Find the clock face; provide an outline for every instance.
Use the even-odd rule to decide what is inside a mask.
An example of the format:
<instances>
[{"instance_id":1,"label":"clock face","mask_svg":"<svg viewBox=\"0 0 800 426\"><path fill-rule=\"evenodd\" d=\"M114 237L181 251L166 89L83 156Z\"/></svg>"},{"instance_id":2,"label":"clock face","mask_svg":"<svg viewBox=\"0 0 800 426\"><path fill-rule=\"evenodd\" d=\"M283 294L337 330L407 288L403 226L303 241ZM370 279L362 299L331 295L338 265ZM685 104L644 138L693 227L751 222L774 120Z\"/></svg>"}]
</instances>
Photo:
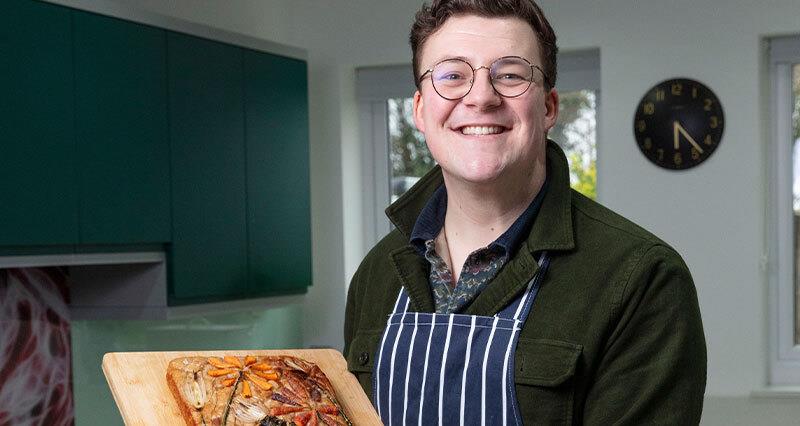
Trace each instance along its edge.
<instances>
[{"instance_id":1,"label":"clock face","mask_svg":"<svg viewBox=\"0 0 800 426\"><path fill-rule=\"evenodd\" d=\"M636 110L634 121L634 132L637 143L643 154L652 162L661 167L675 170L691 168L705 161L714 151L721 141L724 125L724 116L722 107L716 95L705 85L695 80L681 78L663 81L650 89L641 100Z\"/></svg>"}]
</instances>

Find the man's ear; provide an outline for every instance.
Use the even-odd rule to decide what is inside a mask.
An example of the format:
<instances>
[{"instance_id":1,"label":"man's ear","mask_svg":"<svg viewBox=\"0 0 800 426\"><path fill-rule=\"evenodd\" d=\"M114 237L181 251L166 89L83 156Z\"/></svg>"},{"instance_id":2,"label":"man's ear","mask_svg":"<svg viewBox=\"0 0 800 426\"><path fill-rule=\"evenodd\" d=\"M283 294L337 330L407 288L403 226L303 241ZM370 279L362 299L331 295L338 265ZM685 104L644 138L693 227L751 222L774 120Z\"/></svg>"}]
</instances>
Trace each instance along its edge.
<instances>
[{"instance_id":1,"label":"man's ear","mask_svg":"<svg viewBox=\"0 0 800 426\"><path fill-rule=\"evenodd\" d=\"M546 106L545 122L544 122L546 131L551 129L556 123L558 117L559 107L559 99L558 94L555 88L552 88L545 96L545 108Z\"/></svg>"},{"instance_id":2,"label":"man's ear","mask_svg":"<svg viewBox=\"0 0 800 426\"><path fill-rule=\"evenodd\" d=\"M421 94L419 90L414 92L413 101L413 118L415 125L420 132L424 134L425 132L425 125L423 117L423 100Z\"/></svg>"}]
</instances>

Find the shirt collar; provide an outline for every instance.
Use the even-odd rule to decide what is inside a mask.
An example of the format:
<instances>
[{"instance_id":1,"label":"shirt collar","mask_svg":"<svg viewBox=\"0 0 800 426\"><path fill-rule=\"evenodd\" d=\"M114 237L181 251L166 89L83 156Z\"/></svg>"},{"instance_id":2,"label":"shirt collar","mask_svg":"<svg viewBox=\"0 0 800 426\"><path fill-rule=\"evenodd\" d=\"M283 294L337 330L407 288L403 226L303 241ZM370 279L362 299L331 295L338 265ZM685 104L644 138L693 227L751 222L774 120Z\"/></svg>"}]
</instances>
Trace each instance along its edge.
<instances>
[{"instance_id":1,"label":"shirt collar","mask_svg":"<svg viewBox=\"0 0 800 426\"><path fill-rule=\"evenodd\" d=\"M422 256L426 252L425 242L435 238L440 232L444 222L447 205L447 194L445 186L441 185L433 194L417 218L411 234L410 243ZM539 192L526 209L505 232L498 237L489 247L496 247L502 250L506 255L511 255L527 237L541 205L548 187L549 178L546 178Z\"/></svg>"}]
</instances>

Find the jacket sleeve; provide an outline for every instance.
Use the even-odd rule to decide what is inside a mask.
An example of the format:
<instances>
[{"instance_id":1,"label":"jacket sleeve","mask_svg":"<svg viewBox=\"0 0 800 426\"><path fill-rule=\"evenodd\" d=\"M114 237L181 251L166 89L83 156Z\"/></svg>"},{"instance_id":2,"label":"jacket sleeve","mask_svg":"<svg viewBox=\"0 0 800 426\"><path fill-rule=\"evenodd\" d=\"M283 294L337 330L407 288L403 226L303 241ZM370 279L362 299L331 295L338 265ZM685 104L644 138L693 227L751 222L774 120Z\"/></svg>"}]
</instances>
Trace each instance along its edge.
<instances>
[{"instance_id":1,"label":"jacket sleeve","mask_svg":"<svg viewBox=\"0 0 800 426\"><path fill-rule=\"evenodd\" d=\"M344 332L344 348L343 353L346 358L349 353L349 348L357 328L356 319L356 313L360 311L357 300L359 278L361 274L361 268L358 269L354 275L349 285L345 311Z\"/></svg>"},{"instance_id":2,"label":"jacket sleeve","mask_svg":"<svg viewBox=\"0 0 800 426\"><path fill-rule=\"evenodd\" d=\"M647 251L633 269L621 295L616 317L620 319L612 329L593 383L588 391L584 409L584 422L588 425L625 424L691 425L700 423L706 380L706 346L695 287L688 269L678 254L666 246L654 246Z\"/></svg>"}]
</instances>

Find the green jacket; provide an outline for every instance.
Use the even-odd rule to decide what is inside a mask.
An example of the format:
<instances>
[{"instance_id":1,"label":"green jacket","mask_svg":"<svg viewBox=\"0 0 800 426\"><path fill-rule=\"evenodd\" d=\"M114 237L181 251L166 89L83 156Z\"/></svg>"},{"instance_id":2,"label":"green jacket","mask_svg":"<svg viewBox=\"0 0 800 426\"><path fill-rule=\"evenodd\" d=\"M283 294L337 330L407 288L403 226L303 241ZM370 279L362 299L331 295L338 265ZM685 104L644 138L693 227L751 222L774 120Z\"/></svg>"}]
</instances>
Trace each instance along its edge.
<instances>
[{"instance_id":1,"label":"green jacket","mask_svg":"<svg viewBox=\"0 0 800 426\"><path fill-rule=\"evenodd\" d=\"M706 347L695 287L686 265L676 251L650 233L595 202L570 189L567 161L562 151L550 141L547 148L549 187L527 240L490 283L462 313L493 316L522 290L538 268L534 254L546 249L551 255L551 265L521 333L515 357L516 390L524 424L651 424L692 425L700 422L706 378ZM373 359L388 316L401 286L405 286L411 300L410 311L435 312L428 279L429 263L408 244L416 218L435 189L444 183L438 168L428 174L386 210L396 228L369 252L354 276L349 289L345 321L345 354L349 370L355 374L370 399Z\"/></svg>"}]
</instances>

